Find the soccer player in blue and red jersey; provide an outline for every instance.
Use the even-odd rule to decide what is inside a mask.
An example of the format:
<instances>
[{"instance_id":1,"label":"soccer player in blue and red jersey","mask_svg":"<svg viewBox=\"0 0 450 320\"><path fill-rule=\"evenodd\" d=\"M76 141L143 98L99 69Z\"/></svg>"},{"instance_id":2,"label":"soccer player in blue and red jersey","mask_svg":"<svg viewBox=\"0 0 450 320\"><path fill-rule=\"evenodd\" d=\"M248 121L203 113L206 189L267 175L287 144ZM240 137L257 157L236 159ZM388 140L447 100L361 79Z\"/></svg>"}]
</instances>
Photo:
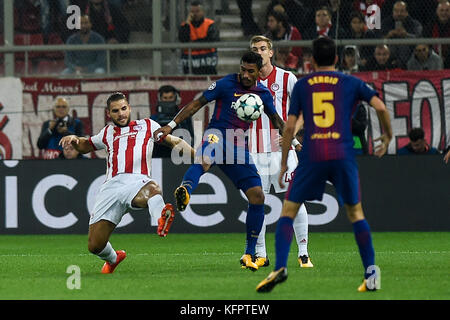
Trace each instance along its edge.
<instances>
[{"instance_id":1,"label":"soccer player in blue and red jersey","mask_svg":"<svg viewBox=\"0 0 450 320\"><path fill-rule=\"evenodd\" d=\"M284 130L284 122L277 113L273 103L273 98L269 90L257 81L262 64L262 57L257 53L250 51L242 55L239 74L231 74L213 83L208 89L204 91L201 97L184 106L169 124L155 132L156 137L159 133L166 135L170 133L175 126L191 116L210 101L216 100L214 112L204 135L202 146L198 149L195 163L191 165L185 174L182 182L175 192L176 203L178 211L184 211L189 202L190 196L198 185L200 177L214 165L218 166L233 183L236 187L244 192L249 202L246 220L246 228L247 234L245 252L240 261L241 265L253 271L258 270L258 265L254 262L255 256L255 247L264 219L264 196L261 180L248 149L248 130L251 123L240 120L237 116L234 105L239 97L247 93L258 94L264 103L264 111L268 116L275 129Z\"/></svg>"},{"instance_id":2,"label":"soccer player in blue and red jersey","mask_svg":"<svg viewBox=\"0 0 450 320\"><path fill-rule=\"evenodd\" d=\"M283 136L281 168L279 182L283 183L282 178L287 169L287 156L297 119L301 113L304 119L304 129L303 146L298 164L284 200L281 216L278 222L275 237L276 261L274 270L268 277L259 283L256 289L259 293L271 291L275 285L287 280L287 263L293 232L293 221L301 204L309 200L321 200L328 179L335 187L340 205L344 203L348 217L353 226L353 230L365 271L363 283L359 286L358 291L375 290L377 285L376 279L375 252L372 244L370 228L364 216L361 201L358 169L353 148L353 141L351 129L351 119L358 102L363 100L369 103L376 111L385 133L375 140L382 142L375 148L375 155L379 157L384 155L392 137L392 131L389 115L384 103L378 98L377 93L363 82L355 77L336 72L334 67L337 61L335 42L328 38L319 38L313 41L313 61L316 72L299 80L294 87L291 97L290 109Z\"/></svg>"}]
</instances>

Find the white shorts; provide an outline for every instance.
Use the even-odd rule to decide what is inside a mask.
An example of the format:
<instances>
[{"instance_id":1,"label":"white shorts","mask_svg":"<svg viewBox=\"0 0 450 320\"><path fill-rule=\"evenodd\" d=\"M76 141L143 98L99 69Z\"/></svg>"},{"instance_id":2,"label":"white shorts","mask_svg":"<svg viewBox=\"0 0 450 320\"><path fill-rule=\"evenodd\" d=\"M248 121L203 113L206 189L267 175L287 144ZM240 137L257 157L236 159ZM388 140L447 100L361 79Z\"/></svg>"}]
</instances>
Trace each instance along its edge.
<instances>
[{"instance_id":1,"label":"white shorts","mask_svg":"<svg viewBox=\"0 0 450 320\"><path fill-rule=\"evenodd\" d=\"M93 224L101 220L108 220L116 225L120 223L123 215L130 209L139 209L132 206L131 202L144 185L154 180L147 176L139 174L127 174L123 173L116 176L102 184L96 197L96 200L93 211L90 218L89 225Z\"/></svg>"},{"instance_id":2,"label":"white shorts","mask_svg":"<svg viewBox=\"0 0 450 320\"><path fill-rule=\"evenodd\" d=\"M284 180L285 184L285 188L281 188L278 182L282 152L258 153L252 153L251 155L254 162L257 168L262 181L262 188L265 193L270 193L271 184L273 185L276 193L286 192L288 188L288 185L292 178L293 173L298 163L297 156L294 150L289 150L287 163L288 167Z\"/></svg>"}]
</instances>

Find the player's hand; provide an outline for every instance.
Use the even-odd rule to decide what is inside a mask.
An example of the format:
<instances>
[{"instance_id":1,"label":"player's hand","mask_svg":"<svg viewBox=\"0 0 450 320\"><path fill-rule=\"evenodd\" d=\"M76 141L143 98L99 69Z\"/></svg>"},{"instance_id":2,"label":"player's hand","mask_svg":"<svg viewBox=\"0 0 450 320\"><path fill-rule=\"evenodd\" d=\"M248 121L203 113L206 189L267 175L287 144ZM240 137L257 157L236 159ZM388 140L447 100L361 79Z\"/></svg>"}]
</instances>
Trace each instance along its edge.
<instances>
[{"instance_id":1,"label":"player's hand","mask_svg":"<svg viewBox=\"0 0 450 320\"><path fill-rule=\"evenodd\" d=\"M59 145L63 148L67 146L72 144L73 143L76 145L78 145L80 141L78 137L75 135L69 135L64 137L59 141Z\"/></svg>"},{"instance_id":2,"label":"player's hand","mask_svg":"<svg viewBox=\"0 0 450 320\"><path fill-rule=\"evenodd\" d=\"M450 158L450 150L449 150L444 157L444 162L447 164Z\"/></svg>"},{"instance_id":3,"label":"player's hand","mask_svg":"<svg viewBox=\"0 0 450 320\"><path fill-rule=\"evenodd\" d=\"M170 126L166 125L158 129L154 132L155 141L159 141L162 138L166 136L172 132L172 128Z\"/></svg>"},{"instance_id":4,"label":"player's hand","mask_svg":"<svg viewBox=\"0 0 450 320\"><path fill-rule=\"evenodd\" d=\"M295 151L300 152L302 149L302 144L299 144L295 146Z\"/></svg>"},{"instance_id":5,"label":"player's hand","mask_svg":"<svg viewBox=\"0 0 450 320\"><path fill-rule=\"evenodd\" d=\"M288 168L286 164L285 165L281 165L281 167L279 177L278 179L279 185L281 188L285 188L284 181L283 182L285 174L286 173Z\"/></svg>"},{"instance_id":6,"label":"player's hand","mask_svg":"<svg viewBox=\"0 0 450 320\"><path fill-rule=\"evenodd\" d=\"M390 140L387 136L383 134L378 138L373 140L376 141L381 141L381 143L377 146L375 148L375 153L374 151L375 156L379 157L379 158L383 156L387 151L388 146L390 142Z\"/></svg>"}]
</instances>

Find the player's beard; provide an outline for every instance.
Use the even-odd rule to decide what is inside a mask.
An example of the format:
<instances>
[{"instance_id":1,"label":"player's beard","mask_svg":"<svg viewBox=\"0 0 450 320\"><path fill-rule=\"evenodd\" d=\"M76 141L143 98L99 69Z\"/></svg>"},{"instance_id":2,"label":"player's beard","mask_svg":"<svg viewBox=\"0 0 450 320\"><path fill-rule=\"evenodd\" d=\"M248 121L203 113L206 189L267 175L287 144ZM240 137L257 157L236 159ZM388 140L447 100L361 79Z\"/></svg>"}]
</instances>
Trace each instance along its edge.
<instances>
[{"instance_id":1,"label":"player's beard","mask_svg":"<svg viewBox=\"0 0 450 320\"><path fill-rule=\"evenodd\" d=\"M252 87L256 84L256 82L251 80L252 79L246 78L245 77L245 81L249 83L250 84L245 84L243 81L244 79L240 73L239 76L239 77L241 85L245 88L248 89Z\"/></svg>"},{"instance_id":2,"label":"player's beard","mask_svg":"<svg viewBox=\"0 0 450 320\"><path fill-rule=\"evenodd\" d=\"M123 125L113 119L112 120L115 125L119 127L125 127L129 125L131 119L130 114L127 119L126 124Z\"/></svg>"}]
</instances>

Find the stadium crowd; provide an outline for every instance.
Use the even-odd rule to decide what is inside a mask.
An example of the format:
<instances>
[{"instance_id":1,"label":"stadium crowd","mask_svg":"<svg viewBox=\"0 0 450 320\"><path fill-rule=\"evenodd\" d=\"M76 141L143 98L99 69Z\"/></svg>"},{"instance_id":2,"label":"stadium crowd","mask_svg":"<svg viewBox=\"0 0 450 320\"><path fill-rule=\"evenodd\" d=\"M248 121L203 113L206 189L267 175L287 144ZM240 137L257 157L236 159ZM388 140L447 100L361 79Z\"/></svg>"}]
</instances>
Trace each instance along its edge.
<instances>
[{"instance_id":1,"label":"stadium crowd","mask_svg":"<svg viewBox=\"0 0 450 320\"><path fill-rule=\"evenodd\" d=\"M248 39L257 34L263 34L273 40L311 40L321 36L326 36L337 39L450 38L450 2L446 0L414 1L410 0L320 0L316 1L296 0L271 0L268 4L263 18L255 22L250 0L236 0L240 10L241 24L244 37ZM100 36L97 43L128 43L130 39L130 23L127 19L125 12L130 5L140 1L122 0L16 0L14 4L14 40L16 45L65 44L79 30L69 30L66 26L66 10L69 5L76 5L80 7L82 15L88 15L91 22L91 30ZM399 69L412 70L436 70L450 68L450 56L449 45L441 45L431 46L420 43L420 48L411 45L375 46L353 46L354 65L350 68L344 65L344 55L349 51L339 47L340 62L338 68L347 72ZM182 18L176 23L180 27L178 38L179 42L198 41L205 42L220 41L220 24L214 13L227 12L230 1L221 1L223 8L209 15L203 11L209 3L198 1L186 1L187 20ZM70 67L64 59L64 52L30 52L29 57L28 72L37 74L58 73ZM304 56L304 48L294 47L287 52L285 48L278 48L274 60L281 66L299 74L307 72L305 65L308 61ZM366 9L373 4L380 6L380 29L370 29L367 25ZM22 75L25 67L24 53L16 54L16 72ZM194 74L215 74L217 69L213 68L191 69ZM213 47L207 55L213 56L207 61L215 65L221 63ZM192 52L192 59L197 58L198 52ZM112 59L113 68L117 58L113 54ZM126 56L127 52L123 51L119 54ZM186 51L181 58L186 60ZM188 68L184 68L184 73L188 73Z\"/></svg>"}]
</instances>

